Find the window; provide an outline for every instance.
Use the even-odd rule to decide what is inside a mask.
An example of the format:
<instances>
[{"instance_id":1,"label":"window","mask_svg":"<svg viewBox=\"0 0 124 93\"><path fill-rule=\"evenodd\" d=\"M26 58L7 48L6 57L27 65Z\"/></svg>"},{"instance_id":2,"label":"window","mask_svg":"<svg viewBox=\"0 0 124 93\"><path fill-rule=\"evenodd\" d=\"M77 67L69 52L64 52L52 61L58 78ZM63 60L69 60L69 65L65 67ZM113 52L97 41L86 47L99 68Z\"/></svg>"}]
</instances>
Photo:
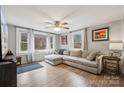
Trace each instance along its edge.
<instances>
[{"instance_id":1,"label":"window","mask_svg":"<svg viewBox=\"0 0 124 93\"><path fill-rule=\"evenodd\" d=\"M47 34L49 33L44 33L37 31L28 29L20 28L16 28L16 52L17 54L22 53L22 54L35 52L33 53L38 52L45 52L51 50L53 50L55 47L55 36L53 35Z\"/></svg>"},{"instance_id":2,"label":"window","mask_svg":"<svg viewBox=\"0 0 124 93\"><path fill-rule=\"evenodd\" d=\"M20 44L21 42L20 47L21 49L19 50L23 51L27 51L28 49L28 33L24 32L22 32L21 35L21 40Z\"/></svg>"},{"instance_id":3,"label":"window","mask_svg":"<svg viewBox=\"0 0 124 93\"><path fill-rule=\"evenodd\" d=\"M50 48L53 49L53 37L50 37Z\"/></svg>"},{"instance_id":4,"label":"window","mask_svg":"<svg viewBox=\"0 0 124 93\"><path fill-rule=\"evenodd\" d=\"M74 37L74 48L81 48L81 47L82 41L81 43L82 39L81 41L81 35L79 34L75 34Z\"/></svg>"},{"instance_id":5,"label":"window","mask_svg":"<svg viewBox=\"0 0 124 93\"><path fill-rule=\"evenodd\" d=\"M28 52L29 42L29 30L28 29L20 28L16 28L16 33L17 31L16 36L16 49L17 53L27 53Z\"/></svg>"},{"instance_id":6,"label":"window","mask_svg":"<svg viewBox=\"0 0 124 93\"><path fill-rule=\"evenodd\" d=\"M34 39L34 44L35 50L41 50L46 49L46 41L47 37L45 35L41 35L35 34Z\"/></svg>"},{"instance_id":7,"label":"window","mask_svg":"<svg viewBox=\"0 0 124 93\"><path fill-rule=\"evenodd\" d=\"M78 32L74 32L70 34L70 38L72 43L71 42L69 48L71 49L82 50L84 45L83 46L84 38L84 31L76 31Z\"/></svg>"}]
</instances>

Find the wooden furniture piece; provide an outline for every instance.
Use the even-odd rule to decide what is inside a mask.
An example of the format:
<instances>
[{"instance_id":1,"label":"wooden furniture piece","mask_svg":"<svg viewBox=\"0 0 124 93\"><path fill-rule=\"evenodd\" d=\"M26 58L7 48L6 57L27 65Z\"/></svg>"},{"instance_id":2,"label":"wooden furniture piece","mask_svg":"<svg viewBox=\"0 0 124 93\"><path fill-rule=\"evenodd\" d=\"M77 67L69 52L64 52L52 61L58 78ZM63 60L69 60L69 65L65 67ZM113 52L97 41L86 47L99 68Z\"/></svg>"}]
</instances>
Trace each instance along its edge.
<instances>
[{"instance_id":1,"label":"wooden furniture piece","mask_svg":"<svg viewBox=\"0 0 124 93\"><path fill-rule=\"evenodd\" d=\"M21 65L21 61L22 57L18 56L16 58L17 62L16 63L17 65Z\"/></svg>"},{"instance_id":2,"label":"wooden furniture piece","mask_svg":"<svg viewBox=\"0 0 124 93\"><path fill-rule=\"evenodd\" d=\"M4 59L0 62L0 87L16 87L17 85L17 78L16 65L16 61L14 55L6 55Z\"/></svg>"},{"instance_id":3,"label":"wooden furniture piece","mask_svg":"<svg viewBox=\"0 0 124 93\"><path fill-rule=\"evenodd\" d=\"M119 75L120 73L120 61L121 59L117 57L111 56L104 56L103 59L103 71L107 72L108 73Z\"/></svg>"},{"instance_id":4,"label":"wooden furniture piece","mask_svg":"<svg viewBox=\"0 0 124 93\"><path fill-rule=\"evenodd\" d=\"M17 76L16 71L16 63L7 61L5 62L1 62L0 65L0 87L16 87L17 85L17 78L16 74Z\"/></svg>"}]
</instances>

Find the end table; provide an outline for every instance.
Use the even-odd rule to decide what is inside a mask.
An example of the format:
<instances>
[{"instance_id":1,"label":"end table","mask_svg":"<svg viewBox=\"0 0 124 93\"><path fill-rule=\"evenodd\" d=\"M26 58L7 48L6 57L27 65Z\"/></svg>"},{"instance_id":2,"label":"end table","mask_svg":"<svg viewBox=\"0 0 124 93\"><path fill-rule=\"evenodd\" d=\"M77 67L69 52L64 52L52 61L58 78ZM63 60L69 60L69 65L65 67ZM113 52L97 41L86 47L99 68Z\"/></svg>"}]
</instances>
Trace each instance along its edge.
<instances>
[{"instance_id":1,"label":"end table","mask_svg":"<svg viewBox=\"0 0 124 93\"><path fill-rule=\"evenodd\" d=\"M110 72L114 74L119 75L120 73L120 61L121 59L117 57L113 56L103 56L103 71L108 72Z\"/></svg>"},{"instance_id":2,"label":"end table","mask_svg":"<svg viewBox=\"0 0 124 93\"><path fill-rule=\"evenodd\" d=\"M21 65L21 58L23 57L17 56L16 58L17 62L16 63L17 65Z\"/></svg>"}]
</instances>

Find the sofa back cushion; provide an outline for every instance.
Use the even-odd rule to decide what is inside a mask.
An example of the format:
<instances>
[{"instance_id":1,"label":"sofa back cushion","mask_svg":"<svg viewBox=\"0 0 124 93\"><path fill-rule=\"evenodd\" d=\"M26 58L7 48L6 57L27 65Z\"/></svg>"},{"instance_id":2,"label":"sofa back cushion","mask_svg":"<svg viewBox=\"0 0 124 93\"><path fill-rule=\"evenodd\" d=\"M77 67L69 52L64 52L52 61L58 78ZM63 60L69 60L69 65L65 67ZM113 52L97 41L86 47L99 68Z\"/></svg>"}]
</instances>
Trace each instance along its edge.
<instances>
[{"instance_id":1,"label":"sofa back cushion","mask_svg":"<svg viewBox=\"0 0 124 93\"><path fill-rule=\"evenodd\" d=\"M75 51L77 50L73 51L70 51L70 56L79 57L81 57L82 53L82 51L80 50Z\"/></svg>"},{"instance_id":2,"label":"sofa back cushion","mask_svg":"<svg viewBox=\"0 0 124 93\"><path fill-rule=\"evenodd\" d=\"M86 50L83 50L82 53L82 58L85 58L89 55L90 51Z\"/></svg>"},{"instance_id":3,"label":"sofa back cushion","mask_svg":"<svg viewBox=\"0 0 124 93\"><path fill-rule=\"evenodd\" d=\"M64 50L63 55L68 55L69 57L70 53L69 51L65 51Z\"/></svg>"},{"instance_id":4,"label":"sofa back cushion","mask_svg":"<svg viewBox=\"0 0 124 93\"><path fill-rule=\"evenodd\" d=\"M95 51L91 51L93 52L90 52L88 56L87 55L86 59L91 61L95 59L96 57L97 52Z\"/></svg>"}]
</instances>

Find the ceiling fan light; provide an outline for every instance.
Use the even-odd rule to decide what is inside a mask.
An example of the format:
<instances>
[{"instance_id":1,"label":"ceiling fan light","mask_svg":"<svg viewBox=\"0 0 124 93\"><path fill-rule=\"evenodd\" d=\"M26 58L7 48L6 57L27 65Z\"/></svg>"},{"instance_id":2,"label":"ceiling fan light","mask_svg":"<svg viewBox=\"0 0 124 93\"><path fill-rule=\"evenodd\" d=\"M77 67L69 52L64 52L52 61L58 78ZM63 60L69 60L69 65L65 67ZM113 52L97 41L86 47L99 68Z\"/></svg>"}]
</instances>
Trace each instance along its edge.
<instances>
[{"instance_id":1,"label":"ceiling fan light","mask_svg":"<svg viewBox=\"0 0 124 93\"><path fill-rule=\"evenodd\" d=\"M59 31L62 30L58 27L55 27L54 29L55 31Z\"/></svg>"}]
</instances>

